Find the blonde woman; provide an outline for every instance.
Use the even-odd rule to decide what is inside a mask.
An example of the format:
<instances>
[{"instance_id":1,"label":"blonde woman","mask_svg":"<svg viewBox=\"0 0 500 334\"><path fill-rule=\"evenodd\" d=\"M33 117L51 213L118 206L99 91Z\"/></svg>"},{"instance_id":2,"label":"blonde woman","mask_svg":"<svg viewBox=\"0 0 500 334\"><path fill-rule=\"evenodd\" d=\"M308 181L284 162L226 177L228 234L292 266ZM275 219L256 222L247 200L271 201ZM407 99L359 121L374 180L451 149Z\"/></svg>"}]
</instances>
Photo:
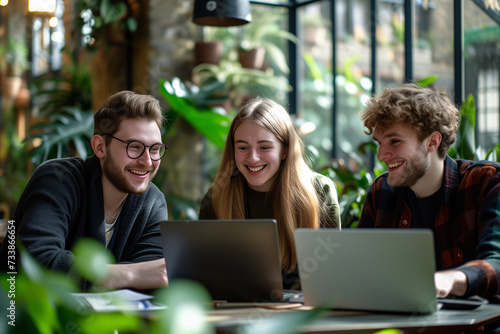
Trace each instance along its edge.
<instances>
[{"instance_id":1,"label":"blonde woman","mask_svg":"<svg viewBox=\"0 0 500 334\"><path fill-rule=\"evenodd\" d=\"M231 124L221 164L213 184L203 198L200 209L200 219L258 219L271 218L276 219L278 229L284 289L300 289L293 232L297 228L317 228L324 227L340 229L340 213L336 188L332 180L311 170L303 158L303 144L287 111L279 104L269 99L257 98L251 100L240 109Z\"/></svg>"}]
</instances>

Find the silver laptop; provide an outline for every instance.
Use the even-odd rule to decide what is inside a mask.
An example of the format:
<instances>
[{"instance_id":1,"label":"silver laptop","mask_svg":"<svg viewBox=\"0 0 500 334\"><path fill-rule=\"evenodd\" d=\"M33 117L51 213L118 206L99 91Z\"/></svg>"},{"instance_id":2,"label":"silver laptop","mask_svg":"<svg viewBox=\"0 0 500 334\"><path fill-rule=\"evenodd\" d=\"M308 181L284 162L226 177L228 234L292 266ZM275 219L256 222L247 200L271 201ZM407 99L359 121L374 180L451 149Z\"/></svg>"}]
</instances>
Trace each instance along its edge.
<instances>
[{"instance_id":1,"label":"silver laptop","mask_svg":"<svg viewBox=\"0 0 500 334\"><path fill-rule=\"evenodd\" d=\"M347 229L342 231L331 229L296 229L295 239L304 304L312 306L339 309L411 313L433 313L438 309L434 281L435 264L433 234L431 230L375 229Z\"/></svg>"},{"instance_id":2,"label":"silver laptop","mask_svg":"<svg viewBox=\"0 0 500 334\"><path fill-rule=\"evenodd\" d=\"M161 234L168 278L170 282L176 279L187 279L196 281L204 285L214 300L253 302L283 302L283 289L276 220L199 220L197 221L165 221L160 223Z\"/></svg>"}]
</instances>

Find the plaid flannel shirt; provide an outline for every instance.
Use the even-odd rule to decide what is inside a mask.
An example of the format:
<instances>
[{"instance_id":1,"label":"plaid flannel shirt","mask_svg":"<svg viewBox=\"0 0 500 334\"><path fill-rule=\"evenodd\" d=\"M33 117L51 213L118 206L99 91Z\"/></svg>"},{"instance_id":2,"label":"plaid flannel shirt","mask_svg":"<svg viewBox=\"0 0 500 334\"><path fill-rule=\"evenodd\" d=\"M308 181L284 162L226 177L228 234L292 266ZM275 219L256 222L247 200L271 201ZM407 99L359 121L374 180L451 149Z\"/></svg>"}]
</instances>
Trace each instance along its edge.
<instances>
[{"instance_id":1,"label":"plaid flannel shirt","mask_svg":"<svg viewBox=\"0 0 500 334\"><path fill-rule=\"evenodd\" d=\"M468 280L468 289L465 296L478 295L492 297L499 294L500 280L500 164L487 161L476 162L464 160L454 160L447 155L445 162L445 172L442 186L444 188L442 205L434 226L435 231L434 236L440 250L439 259L441 263L441 269L455 268L465 273ZM370 187L363 208L358 227L365 228L373 227L392 228L410 228L412 223L412 213L406 199L409 187L395 188L389 186L386 181L387 172L377 178Z\"/></svg>"}]
</instances>

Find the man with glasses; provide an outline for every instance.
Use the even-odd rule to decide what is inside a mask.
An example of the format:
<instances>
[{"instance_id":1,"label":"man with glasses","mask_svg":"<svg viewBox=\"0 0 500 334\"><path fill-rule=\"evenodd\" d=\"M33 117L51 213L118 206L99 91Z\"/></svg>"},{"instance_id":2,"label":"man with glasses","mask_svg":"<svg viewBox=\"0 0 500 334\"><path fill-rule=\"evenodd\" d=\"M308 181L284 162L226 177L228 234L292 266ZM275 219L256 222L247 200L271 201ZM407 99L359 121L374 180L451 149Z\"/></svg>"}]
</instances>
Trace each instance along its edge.
<instances>
[{"instance_id":1,"label":"man with glasses","mask_svg":"<svg viewBox=\"0 0 500 334\"><path fill-rule=\"evenodd\" d=\"M75 273L73 247L78 240L85 237L97 240L107 247L115 257L116 264L109 264L106 277L95 284L107 288L154 289L168 284L160 237L159 222L167 219L167 207L163 193L152 182L167 148L161 141L161 130L164 118L158 101L151 96L139 95L129 91L122 91L111 96L94 114L94 135L90 141L95 155L85 160L78 157L50 160L39 166L31 178L21 197L13 217L17 239L42 265L53 270ZM8 265L8 243L4 242L0 254L1 268L6 271L13 271Z\"/></svg>"}]
</instances>

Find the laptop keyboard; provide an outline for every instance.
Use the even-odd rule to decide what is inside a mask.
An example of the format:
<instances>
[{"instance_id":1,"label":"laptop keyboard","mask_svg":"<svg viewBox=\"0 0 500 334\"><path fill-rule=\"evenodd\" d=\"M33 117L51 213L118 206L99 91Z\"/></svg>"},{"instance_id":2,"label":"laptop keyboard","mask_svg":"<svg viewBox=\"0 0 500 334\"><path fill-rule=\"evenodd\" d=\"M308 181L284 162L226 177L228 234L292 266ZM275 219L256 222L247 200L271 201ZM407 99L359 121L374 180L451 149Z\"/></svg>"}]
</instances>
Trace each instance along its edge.
<instances>
[{"instance_id":1,"label":"laptop keyboard","mask_svg":"<svg viewBox=\"0 0 500 334\"><path fill-rule=\"evenodd\" d=\"M283 293L283 300L287 302L299 303L303 303L303 298L302 291L298 290L284 290Z\"/></svg>"},{"instance_id":2,"label":"laptop keyboard","mask_svg":"<svg viewBox=\"0 0 500 334\"><path fill-rule=\"evenodd\" d=\"M480 306L488 303L487 299L477 296L473 296L466 299L460 298L438 298L438 309L458 309L467 310L474 309Z\"/></svg>"}]
</instances>

